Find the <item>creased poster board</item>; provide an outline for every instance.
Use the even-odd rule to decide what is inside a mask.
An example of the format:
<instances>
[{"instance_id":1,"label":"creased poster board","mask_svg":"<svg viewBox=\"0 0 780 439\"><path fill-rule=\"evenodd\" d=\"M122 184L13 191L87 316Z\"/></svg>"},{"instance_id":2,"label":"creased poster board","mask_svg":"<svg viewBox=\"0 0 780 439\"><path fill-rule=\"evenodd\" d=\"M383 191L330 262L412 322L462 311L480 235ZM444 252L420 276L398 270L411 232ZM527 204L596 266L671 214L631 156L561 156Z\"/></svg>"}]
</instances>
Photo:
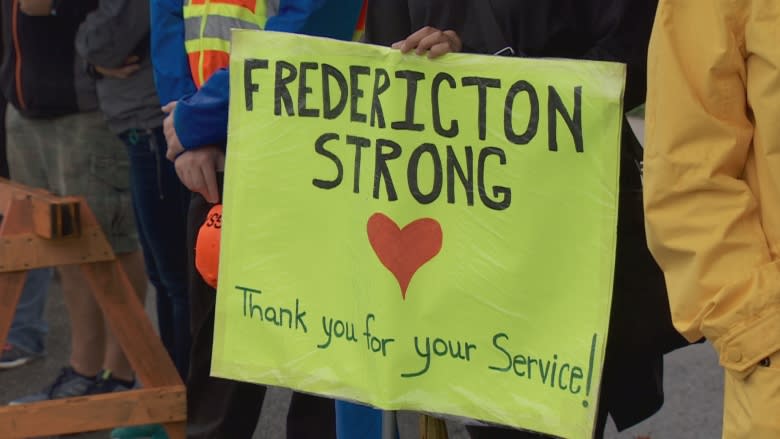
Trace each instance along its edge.
<instances>
[{"instance_id":1,"label":"creased poster board","mask_svg":"<svg viewBox=\"0 0 780 439\"><path fill-rule=\"evenodd\" d=\"M231 100L221 256L212 371L215 376L285 387L368 403L384 409L406 409L457 415L570 437L589 437L593 428L609 314L615 251L619 142L625 69L621 64L559 60L536 60L456 54L433 60L380 47L285 34L236 31L231 59Z\"/></svg>"}]
</instances>

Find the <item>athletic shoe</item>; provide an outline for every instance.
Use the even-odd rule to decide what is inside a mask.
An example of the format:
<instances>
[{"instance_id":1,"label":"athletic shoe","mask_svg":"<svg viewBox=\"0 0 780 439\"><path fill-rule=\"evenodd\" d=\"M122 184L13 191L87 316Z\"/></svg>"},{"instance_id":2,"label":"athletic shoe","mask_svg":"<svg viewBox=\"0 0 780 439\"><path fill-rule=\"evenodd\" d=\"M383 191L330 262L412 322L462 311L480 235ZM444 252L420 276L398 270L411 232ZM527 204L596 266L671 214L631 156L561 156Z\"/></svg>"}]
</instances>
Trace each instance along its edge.
<instances>
[{"instance_id":1,"label":"athletic shoe","mask_svg":"<svg viewBox=\"0 0 780 439\"><path fill-rule=\"evenodd\" d=\"M87 394L98 394L116 392L129 390L133 388L135 384L134 380L130 381L120 380L114 377L113 376L111 371L106 369L99 373L91 387L87 390Z\"/></svg>"},{"instance_id":2,"label":"athletic shoe","mask_svg":"<svg viewBox=\"0 0 780 439\"><path fill-rule=\"evenodd\" d=\"M96 377L88 377L77 373L70 367L63 367L54 382L40 392L20 398L10 402L9 405L14 405L30 403L48 400L80 396L87 395L89 390L96 384Z\"/></svg>"},{"instance_id":3,"label":"athletic shoe","mask_svg":"<svg viewBox=\"0 0 780 439\"><path fill-rule=\"evenodd\" d=\"M2 348L2 352L0 355L0 369L12 369L26 364L42 356L43 355L29 352L17 346L8 343Z\"/></svg>"}]
</instances>

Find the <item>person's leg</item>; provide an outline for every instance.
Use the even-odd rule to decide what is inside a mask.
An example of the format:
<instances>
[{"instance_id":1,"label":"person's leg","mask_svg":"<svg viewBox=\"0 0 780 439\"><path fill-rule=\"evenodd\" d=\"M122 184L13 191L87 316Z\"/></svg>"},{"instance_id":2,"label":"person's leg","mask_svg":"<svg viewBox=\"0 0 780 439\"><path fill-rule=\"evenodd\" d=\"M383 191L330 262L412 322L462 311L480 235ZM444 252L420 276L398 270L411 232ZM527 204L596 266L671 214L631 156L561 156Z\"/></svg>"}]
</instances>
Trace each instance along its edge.
<instances>
[{"instance_id":1,"label":"person's leg","mask_svg":"<svg viewBox=\"0 0 780 439\"><path fill-rule=\"evenodd\" d=\"M133 372L116 339L107 331L102 312L92 294L87 292L88 284L79 266L63 266L58 269L61 277L62 293L71 321L71 348L70 364L77 373L86 376L96 376L103 369L108 369L115 378L125 381L133 381ZM137 293L144 290L146 286L142 257L140 251L116 255L131 282L135 279L134 289Z\"/></svg>"},{"instance_id":2,"label":"person's leg","mask_svg":"<svg viewBox=\"0 0 780 439\"><path fill-rule=\"evenodd\" d=\"M130 364L118 341L111 332L108 325L104 324L106 332L106 344L105 357L103 363L103 369L110 371L112 377L128 382L134 381L134 374ZM129 280L131 285L139 300L143 305L147 286L143 256L140 250L127 253L117 254L118 259Z\"/></svg>"},{"instance_id":3,"label":"person's leg","mask_svg":"<svg viewBox=\"0 0 780 439\"><path fill-rule=\"evenodd\" d=\"M544 434L508 428L509 427L492 427L466 426L471 439L540 439L553 437ZM605 398L605 394L601 391L599 401L599 407L596 414L593 439L599 439L603 438L608 416L608 412L604 405Z\"/></svg>"},{"instance_id":4,"label":"person's leg","mask_svg":"<svg viewBox=\"0 0 780 439\"><path fill-rule=\"evenodd\" d=\"M468 426L467 429L471 439L537 439L548 438L549 436L543 434L502 427L488 427Z\"/></svg>"},{"instance_id":5,"label":"person's leg","mask_svg":"<svg viewBox=\"0 0 780 439\"><path fill-rule=\"evenodd\" d=\"M252 384L210 377L216 291L202 280L194 265L194 247L198 231L211 207L200 195L193 195L188 216L188 226L187 239L192 335L192 344L189 375L187 381L187 409L188 415L187 438L192 439L219 439L248 438L252 436L258 421L265 393L265 387Z\"/></svg>"},{"instance_id":6,"label":"person's leg","mask_svg":"<svg viewBox=\"0 0 780 439\"><path fill-rule=\"evenodd\" d=\"M49 159L49 173L56 173L56 193L63 195L82 195L95 215L116 256L124 269L135 292L142 302L146 289L146 280L141 253L139 249L129 187L129 160L124 146L114 134L110 132L100 112L92 112L65 116L54 120L57 149L54 156ZM83 275L77 267L61 268L63 293L71 315L72 341L71 363L78 372L89 375L103 368L110 370L114 377L130 382L133 377L132 371L115 338L107 333L101 310L88 290L88 285Z\"/></svg>"},{"instance_id":7,"label":"person's leg","mask_svg":"<svg viewBox=\"0 0 780 439\"><path fill-rule=\"evenodd\" d=\"M58 132L58 119L30 119L22 117L17 110L9 105L6 115L6 123L8 146L8 155L12 179L22 184L47 190L60 195L65 194L60 191L64 177L60 171L60 162L62 154L61 138ZM40 392L23 397L11 402L10 404L35 402L47 399L83 395L95 382L94 375L81 374L69 367L65 367L52 383ZM78 171L84 174L84 168ZM69 287L66 281L64 288Z\"/></svg>"},{"instance_id":8,"label":"person's leg","mask_svg":"<svg viewBox=\"0 0 780 439\"><path fill-rule=\"evenodd\" d=\"M139 232L142 241L148 276L156 290L157 318L162 341L182 377L186 378L189 363L190 331L186 243L187 216L190 193L179 181L172 163L164 157L167 150L162 128L151 130L129 130L119 135L127 148L131 166L131 187Z\"/></svg>"},{"instance_id":9,"label":"person's leg","mask_svg":"<svg viewBox=\"0 0 780 439\"><path fill-rule=\"evenodd\" d=\"M290 404L287 419L287 439L336 439L335 400L328 398L304 393L294 392ZM361 436L361 439L381 439L381 436Z\"/></svg>"},{"instance_id":10,"label":"person's leg","mask_svg":"<svg viewBox=\"0 0 780 439\"><path fill-rule=\"evenodd\" d=\"M338 400L335 403L336 427L336 435L338 439L381 439L383 431L383 411L361 404Z\"/></svg>"},{"instance_id":11,"label":"person's leg","mask_svg":"<svg viewBox=\"0 0 780 439\"><path fill-rule=\"evenodd\" d=\"M14 107L8 106L6 113L7 154L13 181L35 188L52 190L48 177L46 157L50 156L53 148L44 135L52 130L52 123L47 120L26 119ZM18 345L27 351L37 353L43 352L46 326L43 316L51 270L30 270L8 337L9 343Z\"/></svg>"},{"instance_id":12,"label":"person's leg","mask_svg":"<svg viewBox=\"0 0 780 439\"><path fill-rule=\"evenodd\" d=\"M101 370L105 353L105 334L103 330L103 323L102 314L96 302L87 289L85 280L79 266L75 265L58 267L64 303L70 317L71 335L71 353L69 361L70 366L78 373L85 376L96 376Z\"/></svg>"},{"instance_id":13,"label":"person's leg","mask_svg":"<svg viewBox=\"0 0 780 439\"><path fill-rule=\"evenodd\" d=\"M7 339L7 342L33 354L43 354L45 349L45 337L49 328L43 315L53 270L49 268L41 268L28 271L26 280Z\"/></svg>"},{"instance_id":14,"label":"person's leg","mask_svg":"<svg viewBox=\"0 0 780 439\"><path fill-rule=\"evenodd\" d=\"M186 230L190 193L179 181L172 164L165 157L165 140L161 129L151 130L128 130L119 135L126 147L131 164L131 190L133 198L133 205L148 277L155 289L156 308L158 328L162 342L182 378L186 379L189 366L190 334L189 305L187 285ZM160 424L115 428L111 433L111 438L124 439L167 437Z\"/></svg>"},{"instance_id":15,"label":"person's leg","mask_svg":"<svg viewBox=\"0 0 780 439\"><path fill-rule=\"evenodd\" d=\"M18 303L9 333L4 346L0 346L0 369L9 369L22 366L44 355L45 347L45 338L48 327L43 315L52 271L49 267L29 271Z\"/></svg>"}]
</instances>

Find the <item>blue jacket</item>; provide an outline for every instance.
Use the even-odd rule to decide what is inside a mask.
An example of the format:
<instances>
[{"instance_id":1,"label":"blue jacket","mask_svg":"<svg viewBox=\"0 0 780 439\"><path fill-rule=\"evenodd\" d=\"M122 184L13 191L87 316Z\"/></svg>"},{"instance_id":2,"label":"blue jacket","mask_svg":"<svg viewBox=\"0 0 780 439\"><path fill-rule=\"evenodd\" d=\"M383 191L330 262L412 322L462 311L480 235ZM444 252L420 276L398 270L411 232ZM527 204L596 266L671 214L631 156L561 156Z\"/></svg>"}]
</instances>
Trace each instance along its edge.
<instances>
[{"instance_id":1,"label":"blue jacket","mask_svg":"<svg viewBox=\"0 0 780 439\"><path fill-rule=\"evenodd\" d=\"M196 88L191 76L187 54L185 48L183 9L183 0L151 0L151 54L153 62L155 83L160 100L162 104L178 100L195 92Z\"/></svg>"},{"instance_id":2,"label":"blue jacket","mask_svg":"<svg viewBox=\"0 0 780 439\"><path fill-rule=\"evenodd\" d=\"M226 69L218 70L198 91L179 100L174 116L174 122L177 134L182 145L188 149L209 145L225 145L227 137L227 130L229 91L229 75ZM363 0L281 0L278 14L267 19L265 30L320 36L348 40L352 39L361 8Z\"/></svg>"}]
</instances>

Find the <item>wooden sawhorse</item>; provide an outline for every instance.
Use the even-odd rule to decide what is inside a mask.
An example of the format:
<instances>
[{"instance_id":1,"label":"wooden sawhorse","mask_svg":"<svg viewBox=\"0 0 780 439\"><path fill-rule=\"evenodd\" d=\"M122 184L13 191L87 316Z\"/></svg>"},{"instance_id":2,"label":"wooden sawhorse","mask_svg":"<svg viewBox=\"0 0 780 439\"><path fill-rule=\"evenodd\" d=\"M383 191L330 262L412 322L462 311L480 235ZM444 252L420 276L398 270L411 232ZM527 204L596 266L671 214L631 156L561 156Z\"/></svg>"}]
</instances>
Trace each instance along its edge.
<instances>
[{"instance_id":1,"label":"wooden sawhorse","mask_svg":"<svg viewBox=\"0 0 780 439\"><path fill-rule=\"evenodd\" d=\"M37 403L0 407L0 430L3 438L20 438L73 433L106 429L118 426L163 423L171 439L185 438L186 395L184 386L173 364L151 324L92 212L82 197L56 197L44 191L30 188L0 178L0 268L0 346L4 345L26 277L26 270L70 264L79 264L111 330L118 340L138 378L144 385L143 389L90 396L53 400Z\"/></svg>"}]
</instances>

